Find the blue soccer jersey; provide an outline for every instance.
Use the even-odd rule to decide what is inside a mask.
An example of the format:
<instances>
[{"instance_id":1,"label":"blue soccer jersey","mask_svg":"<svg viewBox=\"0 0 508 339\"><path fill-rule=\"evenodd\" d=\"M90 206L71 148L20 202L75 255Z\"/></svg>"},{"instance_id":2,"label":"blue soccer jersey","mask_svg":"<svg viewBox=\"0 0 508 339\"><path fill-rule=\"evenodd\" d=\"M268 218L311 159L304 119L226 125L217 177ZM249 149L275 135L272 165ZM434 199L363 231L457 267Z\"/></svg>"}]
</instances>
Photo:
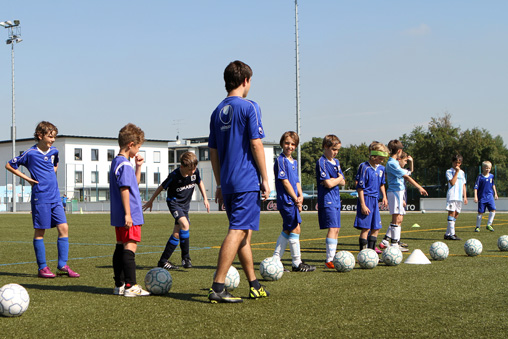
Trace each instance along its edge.
<instances>
[{"instance_id":1,"label":"blue soccer jersey","mask_svg":"<svg viewBox=\"0 0 508 339\"><path fill-rule=\"evenodd\" d=\"M138 183L133 165L126 157L119 155L114 158L111 164L110 175L110 206L111 224L112 226L121 227L125 226L125 210L122 202L120 189L125 187L129 189L129 200L131 216L133 225L142 225L144 222L142 209L142 205Z\"/></svg>"},{"instance_id":2,"label":"blue soccer jersey","mask_svg":"<svg viewBox=\"0 0 508 339\"><path fill-rule=\"evenodd\" d=\"M405 191L405 182L403 176L411 174L408 170L401 168L401 167L398 161L391 157L387 160L386 169L386 180L388 184L388 189L386 190L390 192L399 191Z\"/></svg>"},{"instance_id":3,"label":"blue soccer jersey","mask_svg":"<svg viewBox=\"0 0 508 339\"><path fill-rule=\"evenodd\" d=\"M194 190L195 186L200 184L201 181L198 169L191 175L184 178L182 175L179 167L172 172L171 172L162 184L162 187L167 190L167 201L177 203L188 209Z\"/></svg>"},{"instance_id":4,"label":"blue soccer jersey","mask_svg":"<svg viewBox=\"0 0 508 339\"><path fill-rule=\"evenodd\" d=\"M321 183L324 181L332 178L336 178L340 175L343 175L338 159L333 159L333 161L329 161L323 154L316 164L316 176L318 192L318 208L325 207L340 207L340 194L338 185L331 188L327 188Z\"/></svg>"},{"instance_id":5,"label":"blue soccer jersey","mask_svg":"<svg viewBox=\"0 0 508 339\"><path fill-rule=\"evenodd\" d=\"M379 197L380 191L380 186L385 184L385 167L381 165L374 167L367 161L359 165L357 176L357 180L358 180L356 188L363 188L364 196Z\"/></svg>"},{"instance_id":6,"label":"blue soccer jersey","mask_svg":"<svg viewBox=\"0 0 508 339\"><path fill-rule=\"evenodd\" d=\"M213 112L211 116L209 141L208 145L210 148L217 149L220 163L220 175L222 190L222 194L227 194L256 191L260 191L259 171L256 165L251 149L250 141L253 139L260 139L265 137L261 120L261 113L258 104L253 101L236 96L232 96L224 99Z\"/></svg>"},{"instance_id":7,"label":"blue soccer jersey","mask_svg":"<svg viewBox=\"0 0 508 339\"><path fill-rule=\"evenodd\" d=\"M494 175L490 173L485 177L482 173L477 177L474 188L477 192L478 201L483 203L491 201L494 197L494 193L493 186L495 185L494 180Z\"/></svg>"},{"instance_id":8,"label":"blue soccer jersey","mask_svg":"<svg viewBox=\"0 0 508 339\"><path fill-rule=\"evenodd\" d=\"M55 147L50 147L47 152L42 152L35 144L21 155L9 161L9 163L13 169L18 169L20 165L26 167L30 173L32 179L33 179L39 182L33 185L31 198L32 204L51 203L61 203L60 195L58 185L55 169L58 165L59 160L58 151Z\"/></svg>"},{"instance_id":9,"label":"blue soccer jersey","mask_svg":"<svg viewBox=\"0 0 508 339\"><path fill-rule=\"evenodd\" d=\"M287 192L283 184L283 180L288 180L297 196L298 194L297 183L299 183L297 164L297 160L290 161L282 152L277 158L274 164L275 185L277 194L277 204L279 211L283 205L294 205L295 203L291 197Z\"/></svg>"}]
</instances>

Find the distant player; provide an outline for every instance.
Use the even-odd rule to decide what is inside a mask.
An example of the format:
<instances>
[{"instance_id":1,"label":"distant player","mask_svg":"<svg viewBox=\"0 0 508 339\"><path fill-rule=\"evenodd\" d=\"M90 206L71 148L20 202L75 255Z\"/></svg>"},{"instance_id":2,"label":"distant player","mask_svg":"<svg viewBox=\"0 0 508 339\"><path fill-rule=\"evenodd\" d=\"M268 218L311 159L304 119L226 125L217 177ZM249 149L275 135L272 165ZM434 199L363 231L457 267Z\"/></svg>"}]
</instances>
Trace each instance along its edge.
<instances>
[{"instance_id":1,"label":"distant player","mask_svg":"<svg viewBox=\"0 0 508 339\"><path fill-rule=\"evenodd\" d=\"M118 142L121 150L111 163L110 178L110 209L111 225L115 227L116 239L116 247L113 256L113 265L115 285L114 294L129 297L146 296L151 294L136 283L136 270L135 253L137 249L137 243L141 241L141 227L144 222L141 199L139 189L139 183L141 176L141 167L144 161L143 157L139 154L139 150L144 141L144 132L137 126L129 123L119 131ZM130 158L135 158L135 168L131 162Z\"/></svg>"},{"instance_id":2,"label":"distant player","mask_svg":"<svg viewBox=\"0 0 508 339\"><path fill-rule=\"evenodd\" d=\"M479 232L483 215L486 209L490 210L486 228L493 233L494 229L492 226L496 211L495 201L498 197L493 174L490 173L492 166L491 162L485 160L482 164L482 173L477 177L474 188L474 200L478 205L478 212L475 232Z\"/></svg>"},{"instance_id":3,"label":"distant player","mask_svg":"<svg viewBox=\"0 0 508 339\"><path fill-rule=\"evenodd\" d=\"M457 237L455 233L455 223L458 216L461 211L463 203L467 205L468 201L466 191L466 179L464 171L460 169L463 159L463 157L459 154L457 154L452 157L452 167L446 171L446 178L448 182L448 187L446 205L446 210L448 211L447 228L444 238L446 240L461 240L461 238Z\"/></svg>"},{"instance_id":4,"label":"distant player","mask_svg":"<svg viewBox=\"0 0 508 339\"><path fill-rule=\"evenodd\" d=\"M275 183L277 194L277 208L281 215L283 222L283 229L277 241L274 253L274 257L281 259L289 242L289 244L292 260L292 270L299 272L307 272L315 270L315 266L309 265L302 261L300 247L301 219L300 214L303 202L303 194L298 174L297 161L292 158L292 154L295 150L299 143L299 136L295 131L284 132L280 140L280 145L283 151L277 158L274 164Z\"/></svg>"},{"instance_id":5,"label":"distant player","mask_svg":"<svg viewBox=\"0 0 508 339\"><path fill-rule=\"evenodd\" d=\"M341 147L341 141L336 135L326 135L322 141L323 155L317 160L315 169L318 192L318 216L320 229L327 229L326 246L326 258L325 265L329 268L334 268L333 260L336 252L338 241L338 235L340 230L341 224L340 214L341 204L339 186L345 186L345 180L339 162L336 158Z\"/></svg>"},{"instance_id":6,"label":"distant player","mask_svg":"<svg viewBox=\"0 0 508 339\"><path fill-rule=\"evenodd\" d=\"M182 266L185 268L191 268L192 266L189 250L189 229L190 225L189 212L189 207L195 187L197 184L204 201L205 209L209 212L210 208L204 184L197 169L198 160L195 154L191 152L185 152L180 157L180 166L168 175L164 182L159 186L150 199L143 207L143 210L152 209L152 204L155 199L163 190L167 190L167 204L170 211L175 220L174 229L158 262L158 266L168 270L175 269L179 267L168 261L179 243L181 248Z\"/></svg>"},{"instance_id":7,"label":"distant player","mask_svg":"<svg viewBox=\"0 0 508 339\"><path fill-rule=\"evenodd\" d=\"M58 254L57 275L64 275L75 278L81 276L69 268L67 264L69 248L68 225L60 196L56 174L58 168L59 156L58 150L52 146L58 133L57 127L50 122L42 121L36 127L34 136L37 143L17 157L9 161L6 165L6 169L23 179L32 185L31 205L34 234L33 244L38 266L38 278L54 278L55 276L47 265L44 240L45 230L56 227L58 234L57 244ZM18 169L20 165L27 167L31 177L27 176Z\"/></svg>"},{"instance_id":8,"label":"distant player","mask_svg":"<svg viewBox=\"0 0 508 339\"><path fill-rule=\"evenodd\" d=\"M356 186L358 194L356 218L355 217L354 227L360 230L359 243L359 249L360 251L366 248L370 248L375 250L379 231L382 227L381 218L379 208L379 197L382 196L382 206L387 207L387 200L385 186L385 167L381 164L388 156L388 149L384 144L377 142L373 142L369 147L370 153L369 160L361 164L358 169L357 177L358 181Z\"/></svg>"}]
</instances>

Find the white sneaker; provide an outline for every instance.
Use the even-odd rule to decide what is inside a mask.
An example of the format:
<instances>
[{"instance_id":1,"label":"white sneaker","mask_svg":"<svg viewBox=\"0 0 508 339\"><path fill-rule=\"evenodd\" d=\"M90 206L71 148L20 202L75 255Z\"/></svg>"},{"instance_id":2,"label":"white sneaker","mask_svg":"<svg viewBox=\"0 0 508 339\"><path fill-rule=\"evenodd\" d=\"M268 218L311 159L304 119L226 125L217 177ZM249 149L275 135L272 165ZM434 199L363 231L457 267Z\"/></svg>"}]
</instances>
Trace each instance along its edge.
<instances>
[{"instance_id":1,"label":"white sneaker","mask_svg":"<svg viewBox=\"0 0 508 339\"><path fill-rule=\"evenodd\" d=\"M125 291L125 284L123 284L123 285L119 287L115 286L113 293L115 295L119 295L123 296Z\"/></svg>"},{"instance_id":2,"label":"white sneaker","mask_svg":"<svg viewBox=\"0 0 508 339\"><path fill-rule=\"evenodd\" d=\"M394 247L399 248L400 251L403 252L407 252L409 251L408 248L402 247L397 244L399 243L394 243L390 245L392 246L390 247Z\"/></svg>"},{"instance_id":3,"label":"white sneaker","mask_svg":"<svg viewBox=\"0 0 508 339\"><path fill-rule=\"evenodd\" d=\"M145 296L149 296L151 293L142 289L137 283L136 285L134 285L130 288L129 289L125 289L124 294L125 297L130 297Z\"/></svg>"}]
</instances>

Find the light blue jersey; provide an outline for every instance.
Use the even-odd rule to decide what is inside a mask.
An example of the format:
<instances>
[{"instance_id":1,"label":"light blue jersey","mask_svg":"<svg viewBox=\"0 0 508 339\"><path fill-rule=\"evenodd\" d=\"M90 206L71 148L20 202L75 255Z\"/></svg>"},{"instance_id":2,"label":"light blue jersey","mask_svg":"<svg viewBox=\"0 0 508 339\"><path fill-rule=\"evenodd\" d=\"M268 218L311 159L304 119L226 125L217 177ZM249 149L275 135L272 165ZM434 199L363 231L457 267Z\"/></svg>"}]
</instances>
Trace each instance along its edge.
<instances>
[{"instance_id":1,"label":"light blue jersey","mask_svg":"<svg viewBox=\"0 0 508 339\"><path fill-rule=\"evenodd\" d=\"M398 161L391 157L387 160L386 169L386 179L388 186L387 192L394 191L405 191L405 184L403 176L405 175L409 175L410 172L408 170L401 168L401 167Z\"/></svg>"},{"instance_id":2,"label":"light blue jersey","mask_svg":"<svg viewBox=\"0 0 508 339\"><path fill-rule=\"evenodd\" d=\"M448 184L447 201L463 201L463 188L466 183L466 179L464 171L460 170L455 185L452 186L450 183L456 172L454 168L451 168L446 171L446 177Z\"/></svg>"}]
</instances>

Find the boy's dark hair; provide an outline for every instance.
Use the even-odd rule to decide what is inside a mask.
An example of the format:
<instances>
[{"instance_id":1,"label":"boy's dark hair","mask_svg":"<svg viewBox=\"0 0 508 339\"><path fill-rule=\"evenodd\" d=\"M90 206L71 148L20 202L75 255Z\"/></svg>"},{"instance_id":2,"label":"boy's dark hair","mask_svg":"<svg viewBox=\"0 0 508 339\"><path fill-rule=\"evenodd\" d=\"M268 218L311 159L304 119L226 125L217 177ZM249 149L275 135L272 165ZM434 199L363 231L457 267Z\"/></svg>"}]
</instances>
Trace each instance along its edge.
<instances>
[{"instance_id":1,"label":"boy's dark hair","mask_svg":"<svg viewBox=\"0 0 508 339\"><path fill-rule=\"evenodd\" d=\"M403 151L401 154L399 159L402 160L408 158L408 154L407 153Z\"/></svg>"},{"instance_id":2,"label":"boy's dark hair","mask_svg":"<svg viewBox=\"0 0 508 339\"><path fill-rule=\"evenodd\" d=\"M282 136L280 140L280 146L283 147L283 142L284 144L285 139L289 137L289 138L293 139L294 142L297 147L299 144L299 137L297 133L293 131L286 131Z\"/></svg>"},{"instance_id":3,"label":"boy's dark hair","mask_svg":"<svg viewBox=\"0 0 508 339\"><path fill-rule=\"evenodd\" d=\"M131 142L137 145L144 143L145 139L143 130L137 126L131 123L126 124L119 132L118 141L120 148L127 146Z\"/></svg>"},{"instance_id":4,"label":"boy's dark hair","mask_svg":"<svg viewBox=\"0 0 508 339\"><path fill-rule=\"evenodd\" d=\"M225 86L226 90L228 93L237 88L243 83L245 79L249 80L252 76L253 73L251 67L241 61L237 60L230 63L226 68L224 72L224 76Z\"/></svg>"},{"instance_id":5,"label":"boy's dark hair","mask_svg":"<svg viewBox=\"0 0 508 339\"><path fill-rule=\"evenodd\" d=\"M341 140L335 135L331 134L330 135L326 135L323 139L322 146L322 148L328 148L341 144Z\"/></svg>"},{"instance_id":6,"label":"boy's dark hair","mask_svg":"<svg viewBox=\"0 0 508 339\"><path fill-rule=\"evenodd\" d=\"M452 156L452 162L458 161L463 162L463 157L459 154L458 153Z\"/></svg>"},{"instance_id":7,"label":"boy's dark hair","mask_svg":"<svg viewBox=\"0 0 508 339\"><path fill-rule=\"evenodd\" d=\"M55 132L55 137L58 133L58 128L54 125L51 123L47 121L41 121L36 127L34 135L34 137L37 142L41 139L39 139L40 136L42 140L42 137L52 132Z\"/></svg>"},{"instance_id":8,"label":"boy's dark hair","mask_svg":"<svg viewBox=\"0 0 508 339\"><path fill-rule=\"evenodd\" d=\"M390 141L388 144L388 148L390 152L390 155L394 155L395 154L399 151L397 150L403 149L403 145L399 140L395 139L394 140L390 140Z\"/></svg>"},{"instance_id":9,"label":"boy's dark hair","mask_svg":"<svg viewBox=\"0 0 508 339\"><path fill-rule=\"evenodd\" d=\"M180 161L181 167L192 168L196 168L198 163L198 160L195 154L187 151L188 152L184 152L180 157Z\"/></svg>"}]
</instances>

